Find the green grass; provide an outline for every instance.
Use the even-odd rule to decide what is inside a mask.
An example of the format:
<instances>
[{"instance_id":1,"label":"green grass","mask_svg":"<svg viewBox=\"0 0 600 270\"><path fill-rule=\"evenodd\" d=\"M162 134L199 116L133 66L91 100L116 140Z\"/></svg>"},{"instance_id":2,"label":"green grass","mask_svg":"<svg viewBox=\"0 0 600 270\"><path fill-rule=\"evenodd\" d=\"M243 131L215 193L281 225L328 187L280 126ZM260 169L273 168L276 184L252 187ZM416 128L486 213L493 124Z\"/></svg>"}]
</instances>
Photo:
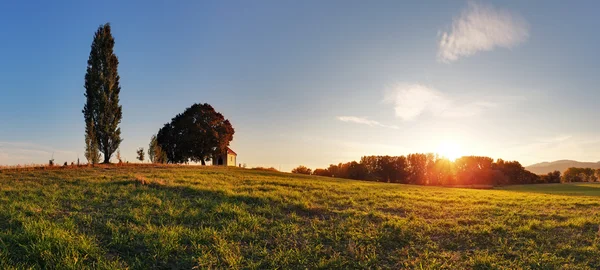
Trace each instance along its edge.
<instances>
[{"instance_id":1,"label":"green grass","mask_svg":"<svg viewBox=\"0 0 600 270\"><path fill-rule=\"evenodd\" d=\"M557 194L579 196L600 196L600 183L596 182L592 183L577 183L555 184L522 185L508 186L499 189L505 190L525 192L543 193L550 194Z\"/></svg>"},{"instance_id":2,"label":"green grass","mask_svg":"<svg viewBox=\"0 0 600 270\"><path fill-rule=\"evenodd\" d=\"M102 168L0 172L0 269L29 268L85 269L210 268L312 268L519 269L600 269L600 196L572 196L575 185L551 185L520 187L518 191L502 190L474 190L364 182L229 168L167 167L116 167ZM536 189L547 190L562 190L569 195L535 193Z\"/></svg>"}]
</instances>

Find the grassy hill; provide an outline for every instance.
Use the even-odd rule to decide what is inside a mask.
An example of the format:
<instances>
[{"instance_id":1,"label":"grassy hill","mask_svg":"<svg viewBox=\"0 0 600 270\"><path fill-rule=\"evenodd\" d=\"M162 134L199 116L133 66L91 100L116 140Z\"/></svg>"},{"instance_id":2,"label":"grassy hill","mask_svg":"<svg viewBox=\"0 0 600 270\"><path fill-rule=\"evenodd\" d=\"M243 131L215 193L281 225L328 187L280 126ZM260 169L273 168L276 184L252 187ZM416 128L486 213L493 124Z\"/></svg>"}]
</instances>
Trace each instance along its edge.
<instances>
[{"instance_id":1,"label":"grassy hill","mask_svg":"<svg viewBox=\"0 0 600 270\"><path fill-rule=\"evenodd\" d=\"M230 168L168 167L111 167L101 168L20 171L0 170L0 268L49 268L72 269L95 268L105 269L124 268L143 269L152 268L390 268L463 269L525 268L546 269L600 269L600 186L550 185L509 187L516 190L474 190L375 183ZM573 193L572 189L587 190L583 193Z\"/></svg>"}]
</instances>

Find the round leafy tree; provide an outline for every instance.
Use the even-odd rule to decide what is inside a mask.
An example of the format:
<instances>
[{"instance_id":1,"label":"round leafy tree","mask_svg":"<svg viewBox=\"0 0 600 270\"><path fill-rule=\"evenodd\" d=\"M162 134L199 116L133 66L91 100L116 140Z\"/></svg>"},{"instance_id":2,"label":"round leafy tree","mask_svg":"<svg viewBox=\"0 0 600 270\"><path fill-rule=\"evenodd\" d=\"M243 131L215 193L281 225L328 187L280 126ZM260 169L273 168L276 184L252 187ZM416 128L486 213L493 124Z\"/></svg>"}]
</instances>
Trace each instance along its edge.
<instances>
[{"instance_id":1,"label":"round leafy tree","mask_svg":"<svg viewBox=\"0 0 600 270\"><path fill-rule=\"evenodd\" d=\"M210 104L195 104L188 108L182 113L173 118L170 123L165 124L159 131L157 135L157 142L166 155L168 163L201 162L203 166L207 160L216 154L225 152L233 138L234 130L228 119L225 119L221 113L216 112Z\"/></svg>"}]
</instances>

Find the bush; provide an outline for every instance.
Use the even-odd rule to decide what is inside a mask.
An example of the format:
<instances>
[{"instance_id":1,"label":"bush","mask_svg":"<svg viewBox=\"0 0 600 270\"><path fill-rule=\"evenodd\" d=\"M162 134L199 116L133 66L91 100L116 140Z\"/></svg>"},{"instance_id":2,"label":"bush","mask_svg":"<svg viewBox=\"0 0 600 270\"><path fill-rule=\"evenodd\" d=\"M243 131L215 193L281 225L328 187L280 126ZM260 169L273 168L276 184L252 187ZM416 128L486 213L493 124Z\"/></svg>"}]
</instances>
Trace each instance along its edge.
<instances>
[{"instance_id":1,"label":"bush","mask_svg":"<svg viewBox=\"0 0 600 270\"><path fill-rule=\"evenodd\" d=\"M311 169L301 165L296 168L292 170L292 173L299 174L304 174L309 175L313 172L312 171Z\"/></svg>"}]
</instances>

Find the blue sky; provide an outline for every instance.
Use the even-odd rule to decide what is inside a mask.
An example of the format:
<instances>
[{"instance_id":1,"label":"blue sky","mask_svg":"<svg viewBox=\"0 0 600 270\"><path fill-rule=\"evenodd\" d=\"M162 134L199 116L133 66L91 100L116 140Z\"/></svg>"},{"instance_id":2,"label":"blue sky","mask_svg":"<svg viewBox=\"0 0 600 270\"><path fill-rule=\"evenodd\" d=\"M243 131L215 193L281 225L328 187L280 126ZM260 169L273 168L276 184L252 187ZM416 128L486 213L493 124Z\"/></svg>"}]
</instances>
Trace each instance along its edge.
<instances>
[{"instance_id":1,"label":"blue sky","mask_svg":"<svg viewBox=\"0 0 600 270\"><path fill-rule=\"evenodd\" d=\"M400 155L415 152L440 152L449 156L474 154L520 161L525 165L559 159L600 161L600 128L597 124L600 72L598 4L594 1L273 1L109 1L100 5L90 1L12 1L0 3L1 42L0 61L0 164L46 163L53 153L58 163L83 159L84 140L83 97L84 74L93 34L99 25L110 21L116 41L115 51L120 61L123 112L121 153L127 160L134 161L136 147L147 147L150 137L175 115L194 103L208 102L230 119L236 130L232 147L239 155L238 161L253 166L272 166L287 170L299 164L315 167L358 159L363 155L378 154Z\"/></svg>"}]
</instances>

